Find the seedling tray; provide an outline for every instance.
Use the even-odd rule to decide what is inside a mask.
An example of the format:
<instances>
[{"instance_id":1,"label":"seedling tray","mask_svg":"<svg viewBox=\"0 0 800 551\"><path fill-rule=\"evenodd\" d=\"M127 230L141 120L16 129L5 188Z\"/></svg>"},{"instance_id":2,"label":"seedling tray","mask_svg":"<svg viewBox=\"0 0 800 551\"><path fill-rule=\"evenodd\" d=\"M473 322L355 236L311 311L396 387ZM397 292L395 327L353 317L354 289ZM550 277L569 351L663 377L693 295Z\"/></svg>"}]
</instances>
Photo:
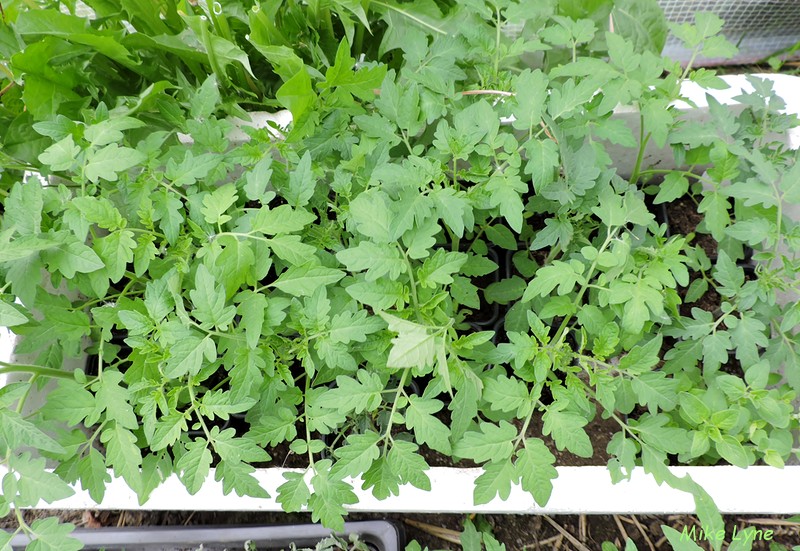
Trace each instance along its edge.
<instances>
[{"instance_id":1,"label":"seedling tray","mask_svg":"<svg viewBox=\"0 0 800 551\"><path fill-rule=\"evenodd\" d=\"M332 531L317 524L254 526L180 527L139 527L88 529L80 529L73 532L72 536L80 540L86 550L165 551L179 551L197 549L208 551L248 551L252 550L267 551L291 548L292 544L298 548L314 548L318 542L330 536ZM402 528L390 521L362 521L345 523L344 530L335 534L346 540L354 533L373 551L399 551L405 546ZM12 540L12 549L23 549L29 540L25 535L19 535Z\"/></svg>"}]
</instances>

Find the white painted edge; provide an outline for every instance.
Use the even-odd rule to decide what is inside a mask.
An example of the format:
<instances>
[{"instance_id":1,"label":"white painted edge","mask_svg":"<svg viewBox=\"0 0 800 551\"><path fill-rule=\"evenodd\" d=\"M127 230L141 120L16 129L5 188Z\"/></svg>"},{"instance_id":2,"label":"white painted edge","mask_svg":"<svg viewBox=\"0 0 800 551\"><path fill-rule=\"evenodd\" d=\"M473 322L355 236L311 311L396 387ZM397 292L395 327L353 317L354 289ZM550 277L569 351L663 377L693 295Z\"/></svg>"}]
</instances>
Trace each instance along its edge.
<instances>
[{"instance_id":1,"label":"white painted edge","mask_svg":"<svg viewBox=\"0 0 800 551\"><path fill-rule=\"evenodd\" d=\"M427 472L433 488L429 492L406 485L400 488L399 495L378 501L369 490L362 490L360 479L346 479L353 484L359 503L345 507L351 512L496 513L535 514L598 514L691 513L695 511L694 501L690 494L657 483L639 467L633 470L631 479L614 484L605 466L557 467L558 478L554 480L552 496L545 507L538 506L527 492L514 484L507 499L496 498L488 504L474 506L473 495L475 480L484 471L479 468L458 468L432 467ZM276 500L277 487L285 482L284 472L304 472L297 469L270 468L256 470L254 474L260 485L270 493L270 498L238 497L234 493L224 496L221 482L214 481L214 469L196 495L189 494L174 474L152 493L149 501L140 505L135 494L121 478L114 478L107 485L105 497L99 504L90 498L88 493L75 486L76 495L48 504L40 501L36 509L182 510L247 511L283 511ZM711 467L672 467L672 472L679 476L688 475L708 492L722 513L779 514L794 514L800 512L800 465L781 469L759 466L743 469L731 466ZM0 468L0 476L6 473Z\"/></svg>"}]
</instances>

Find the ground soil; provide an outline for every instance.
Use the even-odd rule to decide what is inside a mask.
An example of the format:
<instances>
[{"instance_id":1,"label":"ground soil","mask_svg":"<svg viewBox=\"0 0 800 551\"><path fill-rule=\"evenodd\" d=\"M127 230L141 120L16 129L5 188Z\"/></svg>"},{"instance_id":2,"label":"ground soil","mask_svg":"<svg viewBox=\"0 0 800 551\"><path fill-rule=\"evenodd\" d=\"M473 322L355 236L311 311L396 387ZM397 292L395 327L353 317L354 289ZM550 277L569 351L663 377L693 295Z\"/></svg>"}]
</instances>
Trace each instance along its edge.
<instances>
[{"instance_id":1,"label":"ground soil","mask_svg":"<svg viewBox=\"0 0 800 551\"><path fill-rule=\"evenodd\" d=\"M697 206L691 197L685 196L665 205L666 209L670 231L672 235L678 234L682 235L695 234L692 244L700 246L710 258L716 258L717 252L717 243L710 234L700 233L696 233L696 229L699 224L703 220L703 216L697 212Z\"/></svg>"},{"instance_id":2,"label":"ground soil","mask_svg":"<svg viewBox=\"0 0 800 551\"><path fill-rule=\"evenodd\" d=\"M623 550L625 538L629 536L637 545L639 550L669 550L670 546L663 538L661 525L666 525L680 531L685 527L699 526L698 520L690 515L578 515L562 516L526 515L483 515L470 517L476 525L488 527L499 542L503 543L508 551L560 550L569 551L599 550L603 542L610 541ZM91 529L122 526L188 526L293 524L310 522L310 515L260 512L120 511L51 511L35 510L23 512L26 523L55 514L65 522L71 522L79 527ZM390 520L403 527L407 541L416 540L424 548L456 551L460 549L459 538L466 516L457 514L354 514L347 516L349 521L384 519ZM789 547L800 544L800 522L782 517L725 516L728 541L735 525L739 531L749 526L774 531L773 541ZM0 520L0 528L14 529L17 521L11 516ZM753 550L770 550L767 542L757 542ZM702 544L701 549L711 549L707 544Z\"/></svg>"}]
</instances>

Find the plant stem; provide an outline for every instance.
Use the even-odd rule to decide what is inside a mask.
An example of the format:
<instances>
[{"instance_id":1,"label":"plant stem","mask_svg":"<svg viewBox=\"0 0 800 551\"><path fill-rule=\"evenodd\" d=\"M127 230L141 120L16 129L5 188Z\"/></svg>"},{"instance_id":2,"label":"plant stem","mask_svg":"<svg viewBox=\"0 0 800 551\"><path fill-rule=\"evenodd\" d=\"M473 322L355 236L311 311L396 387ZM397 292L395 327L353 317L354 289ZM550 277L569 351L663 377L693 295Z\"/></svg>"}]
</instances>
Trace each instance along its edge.
<instances>
[{"instance_id":1,"label":"plant stem","mask_svg":"<svg viewBox=\"0 0 800 551\"><path fill-rule=\"evenodd\" d=\"M307 452L309 461L309 467L314 468L314 458L311 449L311 435L309 426L308 407L308 399L303 399L304 411L304 425L305 431ZM307 397L311 387L310 379L307 375L305 378L305 383L304 398Z\"/></svg>"},{"instance_id":2,"label":"plant stem","mask_svg":"<svg viewBox=\"0 0 800 551\"><path fill-rule=\"evenodd\" d=\"M608 247L616 235L618 228L615 228L613 231L609 228L606 239L598 250L598 255L590 266L586 274L586 284L584 284L576 296L573 302L574 309L577 309L587 289L596 269L598 261L601 255ZM564 318L556 333L556 349L562 345L567 333L566 329L570 320L572 319L572 315L568 313Z\"/></svg>"},{"instance_id":3,"label":"plant stem","mask_svg":"<svg viewBox=\"0 0 800 551\"><path fill-rule=\"evenodd\" d=\"M33 374L28 382L28 386L23 394L20 398L15 411L19 414L21 414L24 408L25 403L29 396L35 382L39 376L38 374Z\"/></svg>"},{"instance_id":4,"label":"plant stem","mask_svg":"<svg viewBox=\"0 0 800 551\"><path fill-rule=\"evenodd\" d=\"M203 417L199 412L193 385L191 379L187 387L190 397L191 404L192 406L191 411L195 412L198 420L209 443L212 443L212 437Z\"/></svg>"},{"instance_id":5,"label":"plant stem","mask_svg":"<svg viewBox=\"0 0 800 551\"><path fill-rule=\"evenodd\" d=\"M640 143L635 166L630 178L630 183L634 184L638 181L646 147L652 133L645 134L644 116L640 112Z\"/></svg>"},{"instance_id":6,"label":"plant stem","mask_svg":"<svg viewBox=\"0 0 800 551\"><path fill-rule=\"evenodd\" d=\"M493 70L494 68L493 76L494 80L498 78L500 57L499 56L501 40L501 19L500 8L496 4L495 8L496 18L496 23L495 28L496 32L495 41L495 47L493 59Z\"/></svg>"},{"instance_id":7,"label":"plant stem","mask_svg":"<svg viewBox=\"0 0 800 551\"><path fill-rule=\"evenodd\" d=\"M404 391L404 387L407 375L408 375L409 370L408 368L403 370L401 376L390 412L386 430L382 436L384 443L384 453L387 451L388 441L392 439L391 435L391 431L393 424L393 419L397 409L397 405L401 395Z\"/></svg>"},{"instance_id":8,"label":"plant stem","mask_svg":"<svg viewBox=\"0 0 800 551\"><path fill-rule=\"evenodd\" d=\"M416 283L413 271L413 267L405 251L398 243L397 246L403 256L408 269L410 282L410 287L413 305L414 305L416 318L421 323L423 322L420 311L420 306L417 294Z\"/></svg>"},{"instance_id":9,"label":"plant stem","mask_svg":"<svg viewBox=\"0 0 800 551\"><path fill-rule=\"evenodd\" d=\"M0 361L0 374L21 372L24 373L29 373L40 376L67 379L71 379L74 377L73 373L61 370L36 365L24 364L16 364Z\"/></svg>"}]
</instances>

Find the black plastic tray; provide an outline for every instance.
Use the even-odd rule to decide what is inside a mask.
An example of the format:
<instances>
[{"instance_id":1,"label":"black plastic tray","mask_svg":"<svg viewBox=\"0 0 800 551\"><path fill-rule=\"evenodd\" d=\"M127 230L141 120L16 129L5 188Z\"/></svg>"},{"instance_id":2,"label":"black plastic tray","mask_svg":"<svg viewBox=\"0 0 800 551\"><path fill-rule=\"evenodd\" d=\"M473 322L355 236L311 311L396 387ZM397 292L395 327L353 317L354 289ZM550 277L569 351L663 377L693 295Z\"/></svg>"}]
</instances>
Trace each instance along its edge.
<instances>
[{"instance_id":1,"label":"black plastic tray","mask_svg":"<svg viewBox=\"0 0 800 551\"><path fill-rule=\"evenodd\" d=\"M122 528L78 529L71 534L85 545L83 549L111 551L119 550L132 551L177 551L201 549L205 551L245 551L245 542L252 542L258 551L289 549L292 543L299 547L313 547L321 540L331 535L332 531L318 524L305 524L301 525L245 526L128 527ZM335 533L345 539L351 534L359 534L360 540L376 551L401 551L404 547L404 535L401 527L388 520L345 522L344 531ZM17 535L11 543L13 549L23 549L29 541L26 535Z\"/></svg>"}]
</instances>

